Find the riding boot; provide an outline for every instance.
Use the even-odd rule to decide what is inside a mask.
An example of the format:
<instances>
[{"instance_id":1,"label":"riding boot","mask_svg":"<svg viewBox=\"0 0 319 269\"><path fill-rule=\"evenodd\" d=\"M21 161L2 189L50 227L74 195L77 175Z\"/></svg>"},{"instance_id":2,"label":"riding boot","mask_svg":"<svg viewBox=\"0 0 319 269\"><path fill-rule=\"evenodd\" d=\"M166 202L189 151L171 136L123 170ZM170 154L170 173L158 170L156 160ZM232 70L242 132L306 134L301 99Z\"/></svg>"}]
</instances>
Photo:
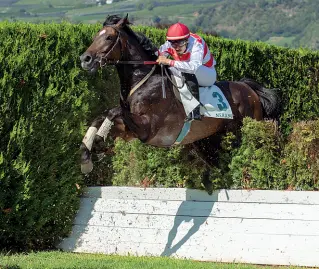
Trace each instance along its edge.
<instances>
[{"instance_id":1,"label":"riding boot","mask_svg":"<svg viewBox=\"0 0 319 269\"><path fill-rule=\"evenodd\" d=\"M195 99L199 101L199 87L197 79L195 75L196 74L184 73L183 74L185 78L185 81L188 86L191 93ZM201 120L200 109L200 105L196 106L193 111L192 110L188 116L187 114L186 121L188 121L193 119L196 120Z\"/></svg>"}]
</instances>

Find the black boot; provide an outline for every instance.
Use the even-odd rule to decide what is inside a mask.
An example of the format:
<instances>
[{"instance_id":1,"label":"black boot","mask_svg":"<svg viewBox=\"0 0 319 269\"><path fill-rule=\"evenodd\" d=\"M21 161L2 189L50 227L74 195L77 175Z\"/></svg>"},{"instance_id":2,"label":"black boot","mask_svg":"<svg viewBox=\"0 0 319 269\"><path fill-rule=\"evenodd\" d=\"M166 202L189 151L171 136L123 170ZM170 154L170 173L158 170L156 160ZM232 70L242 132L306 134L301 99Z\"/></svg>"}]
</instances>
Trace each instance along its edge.
<instances>
[{"instance_id":1,"label":"black boot","mask_svg":"<svg viewBox=\"0 0 319 269\"><path fill-rule=\"evenodd\" d=\"M195 75L196 74L183 73L184 77L185 77L185 81L189 88L191 93L194 97L195 99L199 101L199 87L197 79ZM201 120L200 109L200 105L198 105L190 114L186 117L185 121L188 121L193 119L196 120Z\"/></svg>"}]
</instances>

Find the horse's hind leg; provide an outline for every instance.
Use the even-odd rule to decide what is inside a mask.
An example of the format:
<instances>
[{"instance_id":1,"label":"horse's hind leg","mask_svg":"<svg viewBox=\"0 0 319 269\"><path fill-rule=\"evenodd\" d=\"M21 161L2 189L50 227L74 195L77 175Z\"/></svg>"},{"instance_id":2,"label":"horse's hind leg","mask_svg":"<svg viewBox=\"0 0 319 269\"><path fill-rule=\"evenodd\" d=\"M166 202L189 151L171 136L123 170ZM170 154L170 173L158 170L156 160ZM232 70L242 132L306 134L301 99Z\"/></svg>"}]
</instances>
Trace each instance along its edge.
<instances>
[{"instance_id":1,"label":"horse's hind leg","mask_svg":"<svg viewBox=\"0 0 319 269\"><path fill-rule=\"evenodd\" d=\"M195 155L202 161L205 166L205 170L202 175L202 179L201 182L208 194L211 195L213 192L213 186L212 182L210 178L210 173L213 166L218 166L219 159L218 152L219 151L222 138L223 132L219 132L209 137L196 141L192 144L193 148L193 152L195 152Z\"/></svg>"},{"instance_id":2,"label":"horse's hind leg","mask_svg":"<svg viewBox=\"0 0 319 269\"><path fill-rule=\"evenodd\" d=\"M194 158L200 161L203 165L205 169L205 170L202 175L201 182L207 192L211 195L212 193L212 184L210 180L210 171L212 167L210 163L207 160L206 156L204 156L200 149L199 150L198 146L193 143L184 146L184 151L187 152L188 152L188 161L193 161ZM192 183L191 181L189 185L192 186Z\"/></svg>"}]
</instances>

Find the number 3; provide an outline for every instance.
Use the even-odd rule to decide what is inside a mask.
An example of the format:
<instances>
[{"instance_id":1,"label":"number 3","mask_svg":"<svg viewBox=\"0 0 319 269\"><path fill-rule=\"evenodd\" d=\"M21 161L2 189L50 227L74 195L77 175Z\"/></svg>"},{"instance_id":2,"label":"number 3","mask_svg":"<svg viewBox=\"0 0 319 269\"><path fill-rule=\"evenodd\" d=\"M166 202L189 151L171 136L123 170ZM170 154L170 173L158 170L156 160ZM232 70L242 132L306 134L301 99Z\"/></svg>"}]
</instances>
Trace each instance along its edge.
<instances>
[{"instance_id":1,"label":"number 3","mask_svg":"<svg viewBox=\"0 0 319 269\"><path fill-rule=\"evenodd\" d=\"M212 98L218 98L218 102L220 103L217 103L219 110L222 111L227 110L227 106L223 101L223 97L217 92L213 92L212 96L214 97Z\"/></svg>"}]
</instances>

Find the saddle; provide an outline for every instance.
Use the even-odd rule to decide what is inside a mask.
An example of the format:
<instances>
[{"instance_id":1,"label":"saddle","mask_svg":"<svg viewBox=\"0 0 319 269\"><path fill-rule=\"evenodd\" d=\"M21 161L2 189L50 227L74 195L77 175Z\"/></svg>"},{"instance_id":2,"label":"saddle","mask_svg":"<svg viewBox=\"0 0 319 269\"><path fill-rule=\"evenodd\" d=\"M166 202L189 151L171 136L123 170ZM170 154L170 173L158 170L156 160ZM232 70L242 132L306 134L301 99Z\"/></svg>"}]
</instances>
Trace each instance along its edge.
<instances>
[{"instance_id":1,"label":"saddle","mask_svg":"<svg viewBox=\"0 0 319 269\"><path fill-rule=\"evenodd\" d=\"M184 77L181 78L176 76L168 69L167 70L168 79L172 82L174 94L178 101L182 103L184 107L187 116L196 106L201 105L200 110L201 114L205 117L224 118L229 119L233 119L233 114L231 108L228 101L231 97L230 89L224 84L228 82L216 82L213 86L207 87L199 86L199 96L198 100L192 95Z\"/></svg>"}]
</instances>

